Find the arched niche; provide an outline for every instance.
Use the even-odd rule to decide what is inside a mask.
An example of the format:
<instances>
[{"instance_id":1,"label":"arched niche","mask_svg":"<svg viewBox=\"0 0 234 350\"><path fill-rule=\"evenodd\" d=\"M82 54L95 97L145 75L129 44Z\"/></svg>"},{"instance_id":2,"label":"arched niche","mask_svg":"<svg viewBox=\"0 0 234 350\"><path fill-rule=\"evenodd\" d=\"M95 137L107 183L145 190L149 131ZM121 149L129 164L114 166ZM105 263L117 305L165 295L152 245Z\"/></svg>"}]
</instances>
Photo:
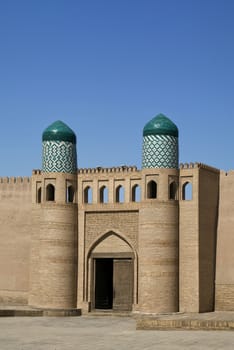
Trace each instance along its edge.
<instances>
[{"instance_id":1,"label":"arched niche","mask_svg":"<svg viewBox=\"0 0 234 350\"><path fill-rule=\"evenodd\" d=\"M182 200L192 200L193 196L193 187L191 182L188 181L184 183L182 187Z\"/></svg>"},{"instance_id":2,"label":"arched niche","mask_svg":"<svg viewBox=\"0 0 234 350\"><path fill-rule=\"evenodd\" d=\"M46 201L54 201L55 199L55 189L54 185L50 184L49 183L46 187Z\"/></svg>"},{"instance_id":3,"label":"arched niche","mask_svg":"<svg viewBox=\"0 0 234 350\"><path fill-rule=\"evenodd\" d=\"M100 194L99 192L100 198L99 196L100 200L100 203L108 203L108 188L106 186L102 186L100 189Z\"/></svg>"},{"instance_id":4,"label":"arched niche","mask_svg":"<svg viewBox=\"0 0 234 350\"><path fill-rule=\"evenodd\" d=\"M91 187L89 186L87 186L84 190L83 202L87 204L91 204L93 200L93 192Z\"/></svg>"},{"instance_id":5,"label":"arched niche","mask_svg":"<svg viewBox=\"0 0 234 350\"><path fill-rule=\"evenodd\" d=\"M147 187L147 198L150 199L156 199L157 197L157 183L153 180L152 180L148 182Z\"/></svg>"},{"instance_id":6,"label":"arched niche","mask_svg":"<svg viewBox=\"0 0 234 350\"><path fill-rule=\"evenodd\" d=\"M133 186L132 189L132 201L135 202L140 202L141 198L141 189L139 185L137 184Z\"/></svg>"},{"instance_id":7,"label":"arched niche","mask_svg":"<svg viewBox=\"0 0 234 350\"><path fill-rule=\"evenodd\" d=\"M123 203L124 201L124 187L121 185L119 185L116 189L116 202L119 203Z\"/></svg>"}]
</instances>

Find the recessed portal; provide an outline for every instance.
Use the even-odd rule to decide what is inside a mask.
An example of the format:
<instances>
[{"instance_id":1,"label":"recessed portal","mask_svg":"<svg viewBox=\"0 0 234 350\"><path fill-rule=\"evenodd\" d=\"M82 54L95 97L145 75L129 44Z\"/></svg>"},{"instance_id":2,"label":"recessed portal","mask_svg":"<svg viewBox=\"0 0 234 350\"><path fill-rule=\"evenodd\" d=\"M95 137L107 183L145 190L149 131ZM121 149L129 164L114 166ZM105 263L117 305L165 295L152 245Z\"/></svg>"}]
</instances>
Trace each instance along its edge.
<instances>
[{"instance_id":1,"label":"recessed portal","mask_svg":"<svg viewBox=\"0 0 234 350\"><path fill-rule=\"evenodd\" d=\"M132 310L133 296L133 266L132 259L126 259L118 258L120 259L104 258L98 258L94 260L95 266L95 300L94 307L97 309L110 309L122 311L126 310Z\"/></svg>"}]
</instances>

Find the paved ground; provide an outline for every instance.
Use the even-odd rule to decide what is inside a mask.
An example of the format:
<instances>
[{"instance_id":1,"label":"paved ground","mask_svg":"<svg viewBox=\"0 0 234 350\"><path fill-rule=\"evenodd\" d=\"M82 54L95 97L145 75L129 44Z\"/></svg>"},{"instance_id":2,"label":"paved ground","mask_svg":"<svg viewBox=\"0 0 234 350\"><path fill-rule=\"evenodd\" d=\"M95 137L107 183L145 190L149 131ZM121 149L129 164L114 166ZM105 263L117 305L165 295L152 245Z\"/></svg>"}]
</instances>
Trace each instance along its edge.
<instances>
[{"instance_id":1,"label":"paved ground","mask_svg":"<svg viewBox=\"0 0 234 350\"><path fill-rule=\"evenodd\" d=\"M202 350L209 349L215 350L226 349L234 349L234 331L187 331L178 330L164 331L144 331L135 329L135 320L129 317L95 316L84 316L82 317L4 317L0 318L0 350L105 350L135 350L194 349L198 349Z\"/></svg>"}]
</instances>

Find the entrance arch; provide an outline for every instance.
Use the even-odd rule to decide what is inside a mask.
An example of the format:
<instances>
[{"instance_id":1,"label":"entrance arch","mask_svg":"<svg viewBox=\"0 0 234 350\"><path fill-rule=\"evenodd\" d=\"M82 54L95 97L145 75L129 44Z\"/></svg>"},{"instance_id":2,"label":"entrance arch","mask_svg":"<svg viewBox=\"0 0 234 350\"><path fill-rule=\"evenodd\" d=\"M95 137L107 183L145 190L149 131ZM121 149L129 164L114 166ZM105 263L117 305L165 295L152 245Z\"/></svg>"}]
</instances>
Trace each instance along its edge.
<instances>
[{"instance_id":1,"label":"entrance arch","mask_svg":"<svg viewBox=\"0 0 234 350\"><path fill-rule=\"evenodd\" d=\"M92 309L106 309L122 311L128 311L132 310L132 305L136 302L137 270L137 255L135 250L127 238L121 234L109 230L108 232L98 237L88 250L87 259L87 273L86 278L87 284L88 298Z\"/></svg>"}]
</instances>

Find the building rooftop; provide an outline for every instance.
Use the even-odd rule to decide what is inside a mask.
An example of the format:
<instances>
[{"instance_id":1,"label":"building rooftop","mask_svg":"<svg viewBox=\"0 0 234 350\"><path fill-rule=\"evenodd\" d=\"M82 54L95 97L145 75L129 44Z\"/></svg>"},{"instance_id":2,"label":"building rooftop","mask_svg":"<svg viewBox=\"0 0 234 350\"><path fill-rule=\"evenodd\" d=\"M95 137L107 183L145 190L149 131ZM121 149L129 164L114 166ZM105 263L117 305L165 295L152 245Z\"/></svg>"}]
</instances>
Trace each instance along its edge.
<instances>
[{"instance_id":1,"label":"building rooftop","mask_svg":"<svg viewBox=\"0 0 234 350\"><path fill-rule=\"evenodd\" d=\"M169 135L173 136L178 137L178 129L176 125L168 118L164 115L162 114L158 114L158 115L148 122L145 126L143 130L143 136L150 135Z\"/></svg>"},{"instance_id":2,"label":"building rooftop","mask_svg":"<svg viewBox=\"0 0 234 350\"><path fill-rule=\"evenodd\" d=\"M42 138L43 141L66 141L76 144L76 136L72 129L71 129L64 123L62 121L58 120L59 121L56 121L46 128L43 133Z\"/></svg>"}]
</instances>

